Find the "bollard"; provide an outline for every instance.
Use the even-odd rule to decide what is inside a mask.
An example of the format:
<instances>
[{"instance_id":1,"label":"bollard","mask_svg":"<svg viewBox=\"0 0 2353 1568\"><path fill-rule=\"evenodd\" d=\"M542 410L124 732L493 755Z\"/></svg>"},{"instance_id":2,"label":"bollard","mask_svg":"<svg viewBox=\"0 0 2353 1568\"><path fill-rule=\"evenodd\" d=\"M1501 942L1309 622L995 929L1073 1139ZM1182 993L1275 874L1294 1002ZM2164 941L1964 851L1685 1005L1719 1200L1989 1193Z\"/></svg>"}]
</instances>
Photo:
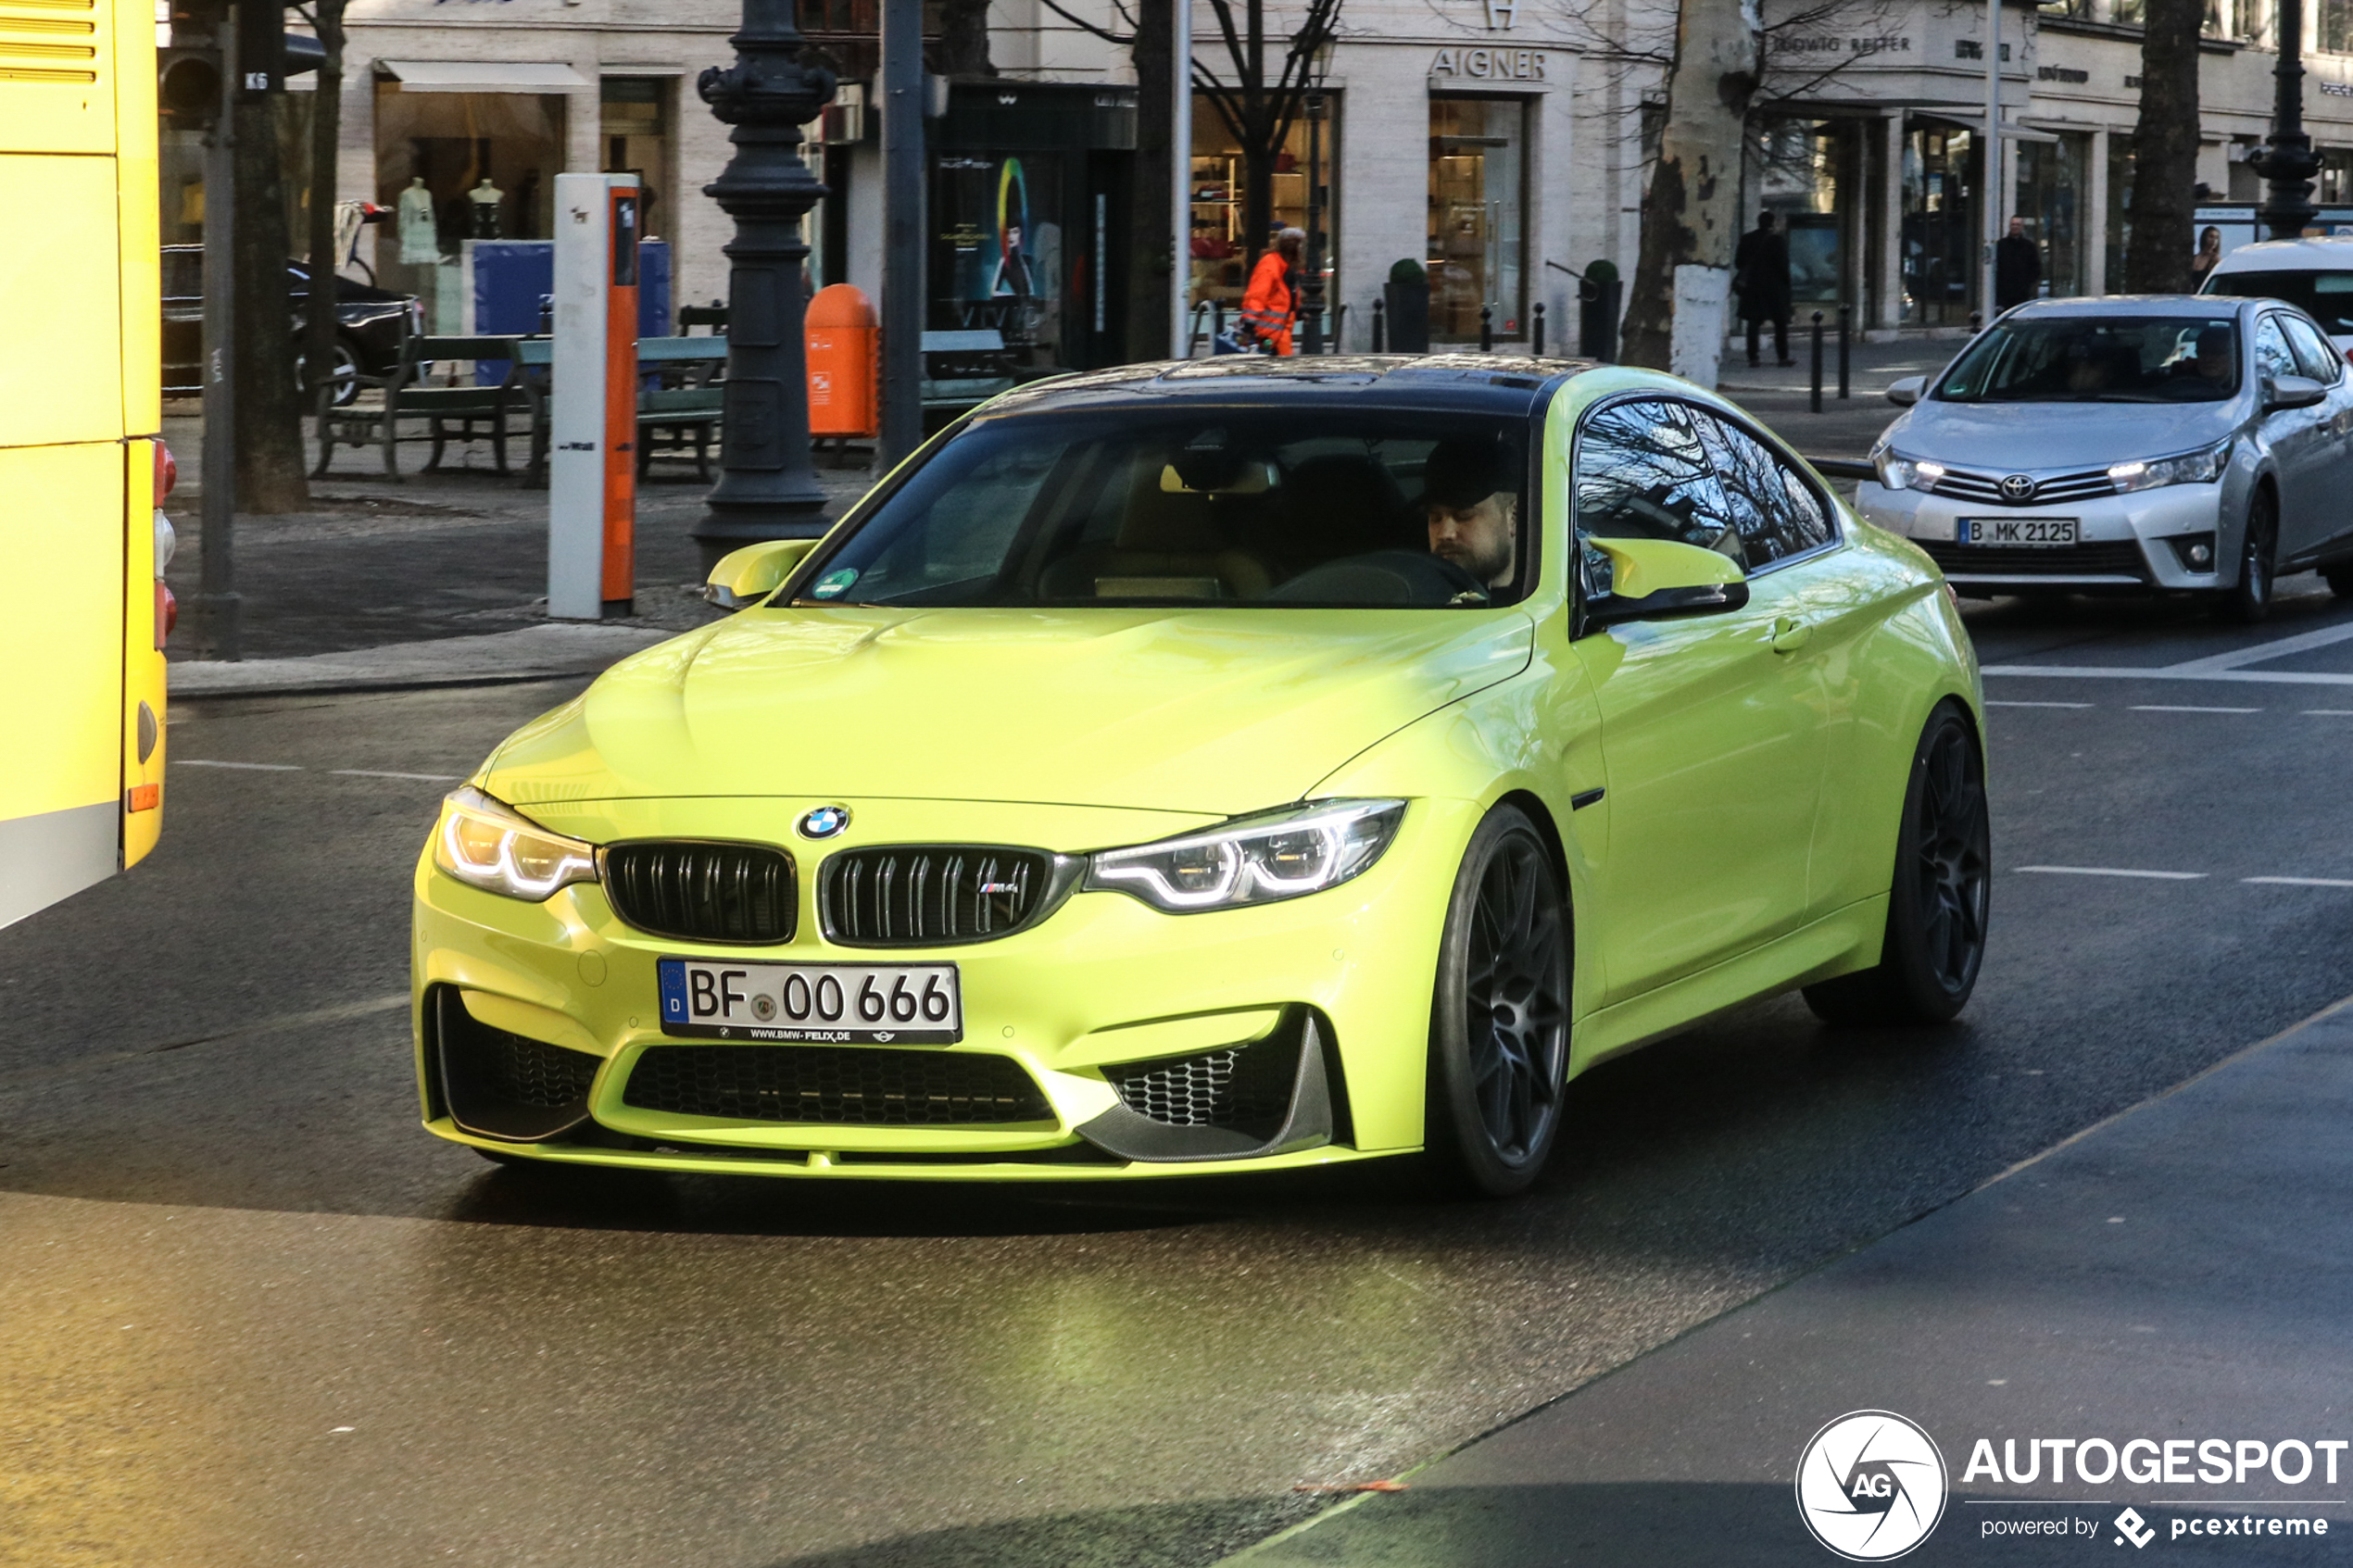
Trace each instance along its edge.
<instances>
[{"instance_id":1,"label":"bollard","mask_svg":"<svg viewBox=\"0 0 2353 1568\"><path fill-rule=\"evenodd\" d=\"M1375 355L1386 352L1385 337L1384 301L1377 298L1373 304L1372 345L1371 350Z\"/></svg>"},{"instance_id":2,"label":"bollard","mask_svg":"<svg viewBox=\"0 0 2353 1568\"><path fill-rule=\"evenodd\" d=\"M1532 345L1533 355L1538 358L1545 356L1546 317L1546 307L1541 301L1535 303Z\"/></svg>"},{"instance_id":3,"label":"bollard","mask_svg":"<svg viewBox=\"0 0 2353 1568\"><path fill-rule=\"evenodd\" d=\"M1479 319L1479 349L1482 354L1491 352L1493 344L1492 322L1492 305L1482 305Z\"/></svg>"},{"instance_id":4,"label":"bollard","mask_svg":"<svg viewBox=\"0 0 2353 1568\"><path fill-rule=\"evenodd\" d=\"M1811 353L1810 411L1818 414L1823 411L1823 312L1817 310L1811 313Z\"/></svg>"},{"instance_id":5,"label":"bollard","mask_svg":"<svg viewBox=\"0 0 2353 1568\"><path fill-rule=\"evenodd\" d=\"M1969 316L1969 324L1972 336L1982 331L1982 312L1973 310Z\"/></svg>"},{"instance_id":6,"label":"bollard","mask_svg":"<svg viewBox=\"0 0 2353 1568\"><path fill-rule=\"evenodd\" d=\"M1838 399L1844 400L1850 399L1850 344L1853 306L1843 302L1838 307Z\"/></svg>"}]
</instances>

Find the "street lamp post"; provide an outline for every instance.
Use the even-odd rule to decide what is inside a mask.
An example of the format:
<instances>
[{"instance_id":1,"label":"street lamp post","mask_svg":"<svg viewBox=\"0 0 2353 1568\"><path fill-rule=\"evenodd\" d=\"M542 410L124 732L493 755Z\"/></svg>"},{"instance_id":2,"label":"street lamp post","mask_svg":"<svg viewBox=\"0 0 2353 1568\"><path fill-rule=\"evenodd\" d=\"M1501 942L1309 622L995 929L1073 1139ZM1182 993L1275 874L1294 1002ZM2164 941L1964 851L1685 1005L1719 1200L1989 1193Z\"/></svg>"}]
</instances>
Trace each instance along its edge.
<instances>
[{"instance_id":1,"label":"street lamp post","mask_svg":"<svg viewBox=\"0 0 2353 1568\"><path fill-rule=\"evenodd\" d=\"M2253 164L2268 184L2267 198L2257 213L2274 239L2298 238L2317 213L2311 199L2312 182L2320 164L2301 120L2302 0L2277 0L2276 12L2279 38L2274 119L2267 148Z\"/></svg>"},{"instance_id":2,"label":"street lamp post","mask_svg":"<svg viewBox=\"0 0 2353 1568\"><path fill-rule=\"evenodd\" d=\"M727 357L722 419L722 474L693 533L708 567L728 551L757 541L822 535L825 500L811 461L804 333L806 296L801 220L825 191L799 154L800 127L815 119L835 94L832 70L799 60L804 40L793 22L794 0L743 0L742 27L730 40L737 54L733 67L707 69L697 82L699 94L719 119L731 125L735 152L717 181L704 189L735 221L735 239L723 249L731 261Z\"/></svg>"}]
</instances>

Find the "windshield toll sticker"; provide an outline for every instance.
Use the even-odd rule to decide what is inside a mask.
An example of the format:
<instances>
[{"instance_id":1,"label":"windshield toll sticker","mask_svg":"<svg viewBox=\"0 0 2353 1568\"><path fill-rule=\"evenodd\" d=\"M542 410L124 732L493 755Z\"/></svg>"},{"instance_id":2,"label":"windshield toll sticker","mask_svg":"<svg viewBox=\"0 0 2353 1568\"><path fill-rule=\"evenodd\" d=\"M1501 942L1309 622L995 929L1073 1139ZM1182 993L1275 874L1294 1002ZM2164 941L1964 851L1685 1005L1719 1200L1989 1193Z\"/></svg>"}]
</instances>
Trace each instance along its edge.
<instances>
[{"instance_id":1,"label":"windshield toll sticker","mask_svg":"<svg viewBox=\"0 0 2353 1568\"><path fill-rule=\"evenodd\" d=\"M832 598L847 591L857 580L860 575L859 569L842 568L824 574L811 587L811 596L816 598Z\"/></svg>"}]
</instances>

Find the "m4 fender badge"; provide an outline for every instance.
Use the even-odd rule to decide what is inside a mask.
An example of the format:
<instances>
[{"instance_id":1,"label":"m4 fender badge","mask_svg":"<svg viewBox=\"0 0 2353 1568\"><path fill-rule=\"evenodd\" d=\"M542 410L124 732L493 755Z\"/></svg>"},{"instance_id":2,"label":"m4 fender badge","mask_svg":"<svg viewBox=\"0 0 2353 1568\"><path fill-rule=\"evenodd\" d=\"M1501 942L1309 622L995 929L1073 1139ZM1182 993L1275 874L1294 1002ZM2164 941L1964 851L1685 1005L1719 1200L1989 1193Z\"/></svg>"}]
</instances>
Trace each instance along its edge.
<instances>
[{"instance_id":1,"label":"m4 fender badge","mask_svg":"<svg viewBox=\"0 0 2353 1568\"><path fill-rule=\"evenodd\" d=\"M798 821L797 831L803 837L813 840L828 839L838 835L848 828L851 814L846 806L823 806L805 812Z\"/></svg>"}]
</instances>

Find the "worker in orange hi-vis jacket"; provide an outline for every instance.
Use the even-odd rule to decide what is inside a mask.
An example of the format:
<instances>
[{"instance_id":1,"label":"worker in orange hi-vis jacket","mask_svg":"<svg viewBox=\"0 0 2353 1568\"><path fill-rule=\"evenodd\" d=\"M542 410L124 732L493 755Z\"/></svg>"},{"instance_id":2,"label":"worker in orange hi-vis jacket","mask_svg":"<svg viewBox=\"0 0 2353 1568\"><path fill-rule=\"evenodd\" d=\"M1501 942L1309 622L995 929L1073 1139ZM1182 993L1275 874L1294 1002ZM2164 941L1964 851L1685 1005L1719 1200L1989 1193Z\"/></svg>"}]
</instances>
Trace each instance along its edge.
<instances>
[{"instance_id":1,"label":"worker in orange hi-vis jacket","mask_svg":"<svg viewBox=\"0 0 2353 1568\"><path fill-rule=\"evenodd\" d=\"M1254 269L1242 305L1241 320L1261 348L1283 357L1294 354L1292 326L1298 313L1298 293L1294 282L1305 236L1298 228L1286 228L1279 232L1275 248L1264 254Z\"/></svg>"}]
</instances>

